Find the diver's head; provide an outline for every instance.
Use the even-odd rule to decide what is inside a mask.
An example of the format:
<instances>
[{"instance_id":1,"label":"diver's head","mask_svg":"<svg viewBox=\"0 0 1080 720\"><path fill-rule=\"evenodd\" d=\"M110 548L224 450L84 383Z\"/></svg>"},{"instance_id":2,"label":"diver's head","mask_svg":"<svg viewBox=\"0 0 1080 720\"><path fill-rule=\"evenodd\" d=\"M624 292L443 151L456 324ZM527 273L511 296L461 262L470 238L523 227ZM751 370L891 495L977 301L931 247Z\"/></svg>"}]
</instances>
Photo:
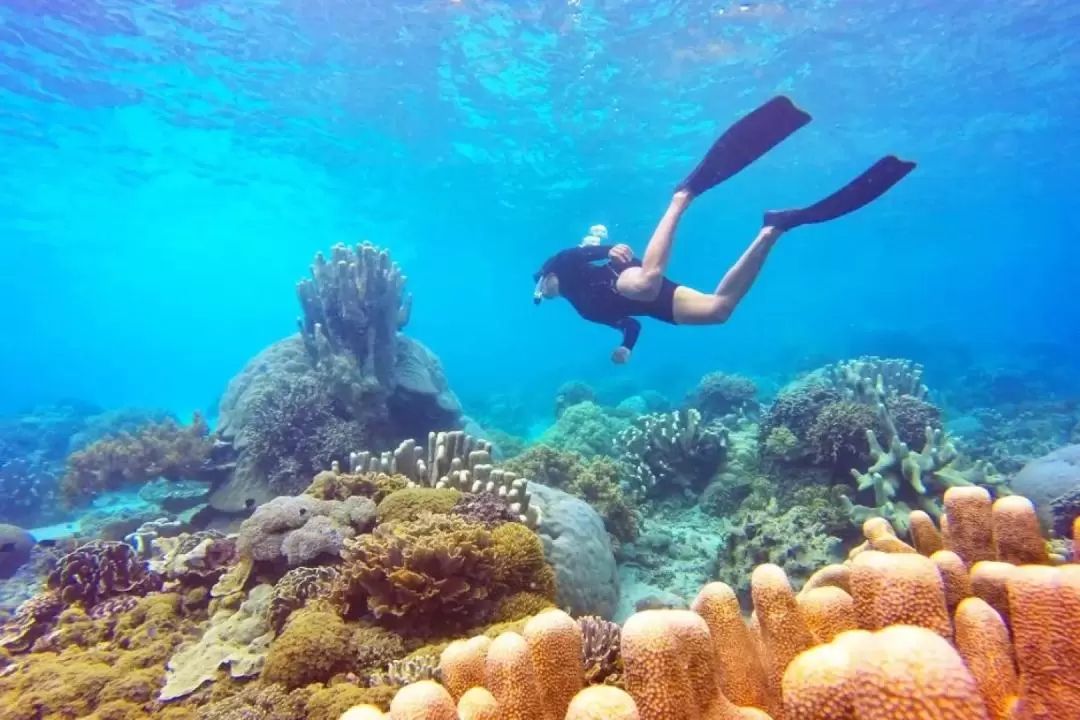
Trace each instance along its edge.
<instances>
[{"instance_id":1,"label":"diver's head","mask_svg":"<svg viewBox=\"0 0 1080 720\"><path fill-rule=\"evenodd\" d=\"M557 297L559 293L559 281L557 275L552 272L548 272L539 276L534 291L534 304L538 304L545 299L551 299Z\"/></svg>"}]
</instances>

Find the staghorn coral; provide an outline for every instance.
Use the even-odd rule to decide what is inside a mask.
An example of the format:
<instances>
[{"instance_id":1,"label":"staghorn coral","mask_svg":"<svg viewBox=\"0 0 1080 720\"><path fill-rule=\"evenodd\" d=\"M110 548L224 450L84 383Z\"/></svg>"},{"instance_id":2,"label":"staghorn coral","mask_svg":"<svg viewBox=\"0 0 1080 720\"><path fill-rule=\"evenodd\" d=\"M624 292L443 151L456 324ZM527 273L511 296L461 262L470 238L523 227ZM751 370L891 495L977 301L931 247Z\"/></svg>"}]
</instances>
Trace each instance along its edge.
<instances>
[{"instance_id":1,"label":"staghorn coral","mask_svg":"<svg viewBox=\"0 0 1080 720\"><path fill-rule=\"evenodd\" d=\"M66 504L75 505L84 502L104 491L119 489L126 485L146 482L160 476L172 480L199 476L210 456L213 444L209 437L209 428L199 413L195 413L191 425L184 427L169 417L161 422L144 425L134 432L124 432L98 440L83 449L71 453L67 459L67 470L61 482L61 494Z\"/></svg>"},{"instance_id":2,"label":"staghorn coral","mask_svg":"<svg viewBox=\"0 0 1080 720\"><path fill-rule=\"evenodd\" d=\"M342 501L320 500L308 495L278 497L258 507L254 513L241 524L236 547L239 554L260 562L275 562L284 559L291 568L311 561L322 555L339 556L345 540L368 530L375 521L375 506L373 501L364 497L352 496Z\"/></svg>"},{"instance_id":3,"label":"staghorn coral","mask_svg":"<svg viewBox=\"0 0 1080 720\"><path fill-rule=\"evenodd\" d=\"M704 425L698 411L692 408L684 412L678 411L643 416L618 435L614 444L615 452L624 470L625 483L630 493L637 497L661 497L679 489L699 491L707 485L727 457L728 429L716 424Z\"/></svg>"},{"instance_id":4,"label":"staghorn coral","mask_svg":"<svg viewBox=\"0 0 1080 720\"><path fill-rule=\"evenodd\" d=\"M98 603L111 597L124 594L142 595L161 588L162 580L160 575L148 569L146 563L139 559L131 546L121 542L95 540L81 546L61 558L56 569L48 577L47 586L66 605L79 604L88 610Z\"/></svg>"}]
</instances>

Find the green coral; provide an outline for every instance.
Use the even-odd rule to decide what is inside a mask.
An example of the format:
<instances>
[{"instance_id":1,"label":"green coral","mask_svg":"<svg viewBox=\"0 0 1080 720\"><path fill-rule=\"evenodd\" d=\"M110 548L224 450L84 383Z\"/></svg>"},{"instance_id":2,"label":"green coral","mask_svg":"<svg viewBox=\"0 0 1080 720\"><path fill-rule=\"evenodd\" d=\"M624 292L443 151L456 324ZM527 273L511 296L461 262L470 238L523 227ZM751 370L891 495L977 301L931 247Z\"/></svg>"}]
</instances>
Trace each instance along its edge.
<instances>
[{"instance_id":1,"label":"green coral","mask_svg":"<svg viewBox=\"0 0 1080 720\"><path fill-rule=\"evenodd\" d=\"M262 674L263 682L278 683L287 688L291 689L329 680L336 670L349 663L349 632L342 618L334 612L318 609L305 608L293 614L282 633L272 644L267 655Z\"/></svg>"},{"instance_id":2,"label":"green coral","mask_svg":"<svg viewBox=\"0 0 1080 720\"><path fill-rule=\"evenodd\" d=\"M621 467L615 461L605 457L595 457L587 460L582 454L544 444L536 444L506 464L507 468L550 487L558 488L589 503L603 518L607 531L619 542L630 542L637 538L640 519L632 500L622 488L620 480Z\"/></svg>"},{"instance_id":3,"label":"green coral","mask_svg":"<svg viewBox=\"0 0 1080 720\"><path fill-rule=\"evenodd\" d=\"M796 460L800 454L799 445L799 440L787 426L781 425L770 430L763 443L763 457L767 460L790 462Z\"/></svg>"},{"instance_id":4,"label":"green coral","mask_svg":"<svg viewBox=\"0 0 1080 720\"><path fill-rule=\"evenodd\" d=\"M775 563L785 570L796 589L818 568L841 560L843 540L834 533L847 528L847 519L837 500L837 494L842 489L819 486L804 487L786 495L764 480L758 480L752 494L727 524L727 532L718 552L717 562L718 578L732 586L746 604L749 600L749 580L754 567L764 563Z\"/></svg>"},{"instance_id":5,"label":"green coral","mask_svg":"<svg viewBox=\"0 0 1080 720\"><path fill-rule=\"evenodd\" d=\"M559 449L576 452L587 458L606 455L610 456L613 452L613 443L617 435L629 425L628 421L608 411L591 401L584 401L567 407L559 417L555 424L546 430L539 439L540 443Z\"/></svg>"},{"instance_id":6,"label":"green coral","mask_svg":"<svg viewBox=\"0 0 1080 720\"><path fill-rule=\"evenodd\" d=\"M722 418L726 416L742 414L756 406L757 386L753 380L744 376L719 372L711 372L702 377L698 384L687 396L687 404L700 411L705 421Z\"/></svg>"}]
</instances>

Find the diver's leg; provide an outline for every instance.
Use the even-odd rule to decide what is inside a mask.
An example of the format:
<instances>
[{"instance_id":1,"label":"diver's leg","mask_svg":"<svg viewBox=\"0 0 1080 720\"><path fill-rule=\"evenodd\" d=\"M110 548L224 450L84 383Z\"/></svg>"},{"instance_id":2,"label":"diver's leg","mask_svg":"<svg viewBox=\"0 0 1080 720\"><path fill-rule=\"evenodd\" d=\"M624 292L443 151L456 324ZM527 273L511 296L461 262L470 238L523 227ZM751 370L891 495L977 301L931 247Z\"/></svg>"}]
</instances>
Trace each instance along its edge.
<instances>
[{"instance_id":1,"label":"diver's leg","mask_svg":"<svg viewBox=\"0 0 1080 720\"><path fill-rule=\"evenodd\" d=\"M808 207L782 211L772 211L765 213L764 224L787 230L803 225L821 223L836 219L864 207L883 195L916 167L916 163L901 160L892 154L880 159L860 175L841 188L822 200Z\"/></svg>"},{"instance_id":2,"label":"diver's leg","mask_svg":"<svg viewBox=\"0 0 1080 720\"><path fill-rule=\"evenodd\" d=\"M713 294L706 294L684 286L676 289L673 301L673 317L676 324L693 325L706 325L719 324L726 321L746 294L758 276L768 255L782 231L771 226L766 226L758 234L751 244L725 275Z\"/></svg>"},{"instance_id":3,"label":"diver's leg","mask_svg":"<svg viewBox=\"0 0 1080 720\"><path fill-rule=\"evenodd\" d=\"M667 210L656 227L648 243L640 267L630 267L621 272L616 283L616 288L620 294L633 299L644 300L651 300L659 293L670 259L676 229L679 221L691 203L692 197L687 191L676 192Z\"/></svg>"}]
</instances>

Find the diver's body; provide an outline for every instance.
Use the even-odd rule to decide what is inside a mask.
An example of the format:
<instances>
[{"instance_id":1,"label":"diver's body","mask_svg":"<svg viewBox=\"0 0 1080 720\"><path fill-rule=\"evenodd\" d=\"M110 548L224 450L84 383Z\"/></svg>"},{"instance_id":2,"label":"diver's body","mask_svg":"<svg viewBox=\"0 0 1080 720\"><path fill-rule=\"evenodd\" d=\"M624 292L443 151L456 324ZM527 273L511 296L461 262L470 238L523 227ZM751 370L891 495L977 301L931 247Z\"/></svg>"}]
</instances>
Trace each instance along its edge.
<instances>
[{"instance_id":1,"label":"diver's body","mask_svg":"<svg viewBox=\"0 0 1080 720\"><path fill-rule=\"evenodd\" d=\"M665 277L678 222L695 197L734 175L809 121L811 117L782 96L769 101L734 124L713 145L696 169L678 186L669 207L655 229L642 259L637 261L627 245L586 245L564 250L548 259L535 275L534 302L564 296L584 319L618 328L623 334L622 342L612 355L613 362L626 363L641 330L635 316L644 316L679 325L711 325L725 322L751 287L777 239L786 231L801 225L826 222L859 209L883 194L916 166L888 155L854 180L825 199L806 208L766 213L762 229L712 293L703 293ZM592 264L607 259L604 265Z\"/></svg>"}]
</instances>

